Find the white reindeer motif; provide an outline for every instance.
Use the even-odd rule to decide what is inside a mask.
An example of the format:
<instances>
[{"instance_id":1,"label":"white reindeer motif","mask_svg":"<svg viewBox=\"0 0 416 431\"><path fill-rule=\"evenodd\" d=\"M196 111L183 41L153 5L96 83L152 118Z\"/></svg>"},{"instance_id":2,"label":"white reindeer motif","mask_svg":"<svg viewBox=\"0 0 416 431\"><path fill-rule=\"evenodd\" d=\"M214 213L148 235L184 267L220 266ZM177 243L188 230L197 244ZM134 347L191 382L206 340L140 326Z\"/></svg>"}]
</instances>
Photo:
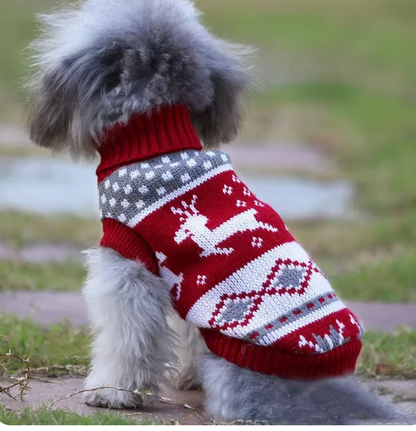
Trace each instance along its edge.
<instances>
[{"instance_id":1,"label":"white reindeer motif","mask_svg":"<svg viewBox=\"0 0 416 431\"><path fill-rule=\"evenodd\" d=\"M200 213L195 207L197 196L193 196L193 200L189 206L186 202L182 202L183 209L171 208L172 212L177 215L180 215L181 227L176 233L174 239L177 244L184 242L187 238L191 238L203 251L199 256L206 257L213 255L229 255L235 250L232 248L221 248L217 246L227 239L239 232L252 231L259 229L263 229L270 232L276 232L279 230L268 224L256 220L255 216L258 212L254 209L250 209L233 217L213 230L209 229L206 225L209 219Z\"/></svg>"},{"instance_id":2,"label":"white reindeer motif","mask_svg":"<svg viewBox=\"0 0 416 431\"><path fill-rule=\"evenodd\" d=\"M166 282L169 285L171 292L176 286L177 290L177 295L176 299L179 300L180 298L182 285L184 278L184 274L177 275L170 270L170 269L163 265L167 257L167 256L162 253L158 252L157 251L156 256L159 262L159 269L160 275Z\"/></svg>"}]
</instances>

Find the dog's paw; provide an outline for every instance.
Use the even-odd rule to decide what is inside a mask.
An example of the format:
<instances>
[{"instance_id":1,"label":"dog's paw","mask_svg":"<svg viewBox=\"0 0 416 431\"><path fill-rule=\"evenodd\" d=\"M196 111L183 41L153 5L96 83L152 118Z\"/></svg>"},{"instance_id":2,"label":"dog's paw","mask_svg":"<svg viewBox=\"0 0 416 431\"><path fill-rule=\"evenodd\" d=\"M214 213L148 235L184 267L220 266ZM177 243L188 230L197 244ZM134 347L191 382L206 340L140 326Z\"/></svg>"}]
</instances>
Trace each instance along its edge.
<instances>
[{"instance_id":1,"label":"dog's paw","mask_svg":"<svg viewBox=\"0 0 416 431\"><path fill-rule=\"evenodd\" d=\"M147 403L146 396L136 393L125 391L121 391L114 389L100 389L98 390L91 390L84 393L83 396L84 402L91 407L100 407L114 409L136 409Z\"/></svg>"},{"instance_id":2,"label":"dog's paw","mask_svg":"<svg viewBox=\"0 0 416 431\"><path fill-rule=\"evenodd\" d=\"M174 386L178 389L183 391L192 390L197 390L202 389L202 385L200 381L198 380L196 376L192 376L187 378L182 376L180 376L180 377L174 380Z\"/></svg>"}]
</instances>

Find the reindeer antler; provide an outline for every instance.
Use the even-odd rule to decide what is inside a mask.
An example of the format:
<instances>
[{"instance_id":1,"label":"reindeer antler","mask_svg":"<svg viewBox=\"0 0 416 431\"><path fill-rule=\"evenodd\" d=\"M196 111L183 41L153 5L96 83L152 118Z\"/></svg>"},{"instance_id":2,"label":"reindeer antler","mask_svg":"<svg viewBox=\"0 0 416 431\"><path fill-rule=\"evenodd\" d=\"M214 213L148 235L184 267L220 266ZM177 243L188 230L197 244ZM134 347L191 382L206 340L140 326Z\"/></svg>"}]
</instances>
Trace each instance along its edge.
<instances>
[{"instance_id":1,"label":"reindeer antler","mask_svg":"<svg viewBox=\"0 0 416 431\"><path fill-rule=\"evenodd\" d=\"M199 211L195 208L196 200L197 202L197 197L198 196L194 195L190 205L189 206L189 207L192 211L194 214L199 214Z\"/></svg>"},{"instance_id":2,"label":"reindeer antler","mask_svg":"<svg viewBox=\"0 0 416 431\"><path fill-rule=\"evenodd\" d=\"M195 194L190 204L189 205L184 201L181 202L184 209L184 211L180 208L171 207L171 211L176 215L184 216L186 217L180 217L180 221L185 221L187 217L188 218L192 217L192 214L187 210L190 209L194 215L199 214L198 210L195 208L196 200L197 202L197 197Z\"/></svg>"}]
</instances>

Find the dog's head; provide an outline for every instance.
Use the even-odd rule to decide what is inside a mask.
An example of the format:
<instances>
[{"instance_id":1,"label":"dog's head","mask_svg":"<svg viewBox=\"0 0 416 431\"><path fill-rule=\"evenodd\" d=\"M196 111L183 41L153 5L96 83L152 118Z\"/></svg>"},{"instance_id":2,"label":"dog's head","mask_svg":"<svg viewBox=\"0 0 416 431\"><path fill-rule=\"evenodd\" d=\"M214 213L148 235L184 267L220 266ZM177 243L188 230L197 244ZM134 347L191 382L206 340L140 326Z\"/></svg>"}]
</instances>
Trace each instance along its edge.
<instances>
[{"instance_id":1,"label":"dog's head","mask_svg":"<svg viewBox=\"0 0 416 431\"><path fill-rule=\"evenodd\" d=\"M227 43L212 36L199 22L200 14L189 0L88 0L76 7L40 16L43 32L40 38L32 44L34 73L30 80L29 88L31 94L28 112L28 122L32 140L39 145L58 151L68 151L75 157L92 157L104 130L117 123L125 123L132 115L147 113L161 106L180 104L188 106L194 126L206 148L231 141L236 135L241 125L241 100L250 83L250 69L244 59L248 48Z\"/></svg>"}]
</instances>

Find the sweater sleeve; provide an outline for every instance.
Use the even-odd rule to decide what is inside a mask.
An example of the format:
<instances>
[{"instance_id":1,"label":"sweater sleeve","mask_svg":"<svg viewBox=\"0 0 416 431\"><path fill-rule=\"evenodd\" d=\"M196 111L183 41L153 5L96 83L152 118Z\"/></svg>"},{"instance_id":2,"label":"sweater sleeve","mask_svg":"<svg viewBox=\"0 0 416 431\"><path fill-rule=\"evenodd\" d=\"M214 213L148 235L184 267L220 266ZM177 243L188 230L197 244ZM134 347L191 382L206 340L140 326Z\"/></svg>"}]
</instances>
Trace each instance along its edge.
<instances>
[{"instance_id":1,"label":"sweater sleeve","mask_svg":"<svg viewBox=\"0 0 416 431\"><path fill-rule=\"evenodd\" d=\"M159 275L158 263L156 257L149 244L136 232L132 229L113 219L105 219L103 222L103 237L100 243L100 246L110 248L118 253L126 259L133 260L137 260L144 264L148 270L157 275Z\"/></svg>"}]
</instances>

